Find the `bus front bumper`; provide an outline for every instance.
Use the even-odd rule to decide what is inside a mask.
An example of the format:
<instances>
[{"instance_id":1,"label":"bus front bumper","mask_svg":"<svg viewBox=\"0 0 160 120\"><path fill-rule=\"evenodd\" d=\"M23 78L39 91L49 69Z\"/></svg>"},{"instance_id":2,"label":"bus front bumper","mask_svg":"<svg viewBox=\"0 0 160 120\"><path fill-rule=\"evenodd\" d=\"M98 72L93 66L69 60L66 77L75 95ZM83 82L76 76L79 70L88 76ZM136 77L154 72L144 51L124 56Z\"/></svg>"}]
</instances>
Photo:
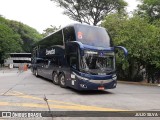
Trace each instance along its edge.
<instances>
[{"instance_id":1,"label":"bus front bumper","mask_svg":"<svg viewBox=\"0 0 160 120\"><path fill-rule=\"evenodd\" d=\"M106 75L94 75L82 73L74 73L71 75L73 86L74 88L80 90L99 90L112 89L116 87L117 83L117 78L116 74Z\"/></svg>"},{"instance_id":2,"label":"bus front bumper","mask_svg":"<svg viewBox=\"0 0 160 120\"><path fill-rule=\"evenodd\" d=\"M79 87L78 85L79 90L100 90L111 89L116 88L117 82L116 80L109 79L107 80L87 80L89 81L83 80L78 80L79 84L78 82Z\"/></svg>"}]
</instances>

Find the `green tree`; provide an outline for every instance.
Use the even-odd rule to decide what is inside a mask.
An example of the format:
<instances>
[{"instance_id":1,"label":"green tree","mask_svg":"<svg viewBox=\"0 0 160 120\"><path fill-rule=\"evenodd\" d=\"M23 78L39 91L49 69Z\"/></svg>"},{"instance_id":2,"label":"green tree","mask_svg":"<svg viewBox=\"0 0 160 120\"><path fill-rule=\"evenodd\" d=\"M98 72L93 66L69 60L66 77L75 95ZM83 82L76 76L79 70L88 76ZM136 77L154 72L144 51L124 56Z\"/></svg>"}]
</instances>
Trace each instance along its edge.
<instances>
[{"instance_id":1,"label":"green tree","mask_svg":"<svg viewBox=\"0 0 160 120\"><path fill-rule=\"evenodd\" d=\"M44 30L43 31L42 36L45 37L60 29L61 27L60 25L58 28L55 26L50 25L52 26Z\"/></svg>"},{"instance_id":2,"label":"green tree","mask_svg":"<svg viewBox=\"0 0 160 120\"><path fill-rule=\"evenodd\" d=\"M118 63L118 66L120 70L120 76L122 76L128 79L128 80L137 81L141 79L140 73L142 68L146 68L148 77L153 75L157 69L158 68L160 68L159 64L160 54L159 50L160 48L160 41L159 43L160 37L160 28L155 25L148 23L150 22L146 19L135 16L132 18L126 17L119 15L115 14L108 17L103 21L102 25L108 29L109 30L115 44L116 45L120 45L124 46L128 49L129 53L127 62L125 61L123 65L120 60L123 59L120 54L117 59Z\"/></svg>"},{"instance_id":3,"label":"green tree","mask_svg":"<svg viewBox=\"0 0 160 120\"><path fill-rule=\"evenodd\" d=\"M14 33L14 31L5 24L4 25L1 21L0 24L0 63L2 64L4 59L8 56L8 53L15 52L20 52L22 51L21 44L21 39L19 35Z\"/></svg>"},{"instance_id":4,"label":"green tree","mask_svg":"<svg viewBox=\"0 0 160 120\"><path fill-rule=\"evenodd\" d=\"M160 0L138 0L141 1L142 4L138 5L138 10L137 11L138 15L140 15L142 17L147 17L152 21L160 18Z\"/></svg>"},{"instance_id":5,"label":"green tree","mask_svg":"<svg viewBox=\"0 0 160 120\"><path fill-rule=\"evenodd\" d=\"M54 1L58 6L63 8L65 10L64 13L64 14L68 16L72 19L74 20L82 23L83 22L89 24L97 25L102 19L110 13L116 12L120 12L124 11L125 6L127 6L127 3L123 0L52 0L50 1Z\"/></svg>"},{"instance_id":6,"label":"green tree","mask_svg":"<svg viewBox=\"0 0 160 120\"><path fill-rule=\"evenodd\" d=\"M42 37L42 35L40 34L34 29L24 24L19 22L6 19L4 17L0 16L0 63L4 63L3 62L6 57L8 57L8 53L19 52L31 52L32 45L37 41L41 39Z\"/></svg>"},{"instance_id":7,"label":"green tree","mask_svg":"<svg viewBox=\"0 0 160 120\"><path fill-rule=\"evenodd\" d=\"M37 31L37 30L34 29L29 26L19 22L11 20L8 25L9 26L10 26L13 31L18 34L19 34L22 40L22 44L23 52L31 52L32 45L37 41L41 39L42 38L42 34L41 36Z\"/></svg>"}]
</instances>

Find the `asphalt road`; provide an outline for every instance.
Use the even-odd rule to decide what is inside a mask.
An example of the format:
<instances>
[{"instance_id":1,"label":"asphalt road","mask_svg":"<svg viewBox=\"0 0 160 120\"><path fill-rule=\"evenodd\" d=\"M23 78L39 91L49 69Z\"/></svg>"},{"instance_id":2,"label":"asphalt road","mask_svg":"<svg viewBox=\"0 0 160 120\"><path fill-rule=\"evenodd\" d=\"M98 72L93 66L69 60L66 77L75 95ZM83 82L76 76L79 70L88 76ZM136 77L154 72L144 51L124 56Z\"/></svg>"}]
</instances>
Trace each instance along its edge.
<instances>
[{"instance_id":1,"label":"asphalt road","mask_svg":"<svg viewBox=\"0 0 160 120\"><path fill-rule=\"evenodd\" d=\"M55 111L160 111L160 87L156 86L149 86L130 84L118 83L117 88L104 91L85 91L81 92L68 88L62 88L56 85L52 84L52 82L43 78L36 78L29 70L21 73L16 69L9 70L5 69L6 70L0 70L0 111L50 111L48 110ZM134 119L144 119L142 118L130 118L131 120ZM128 118L123 118L124 120L128 120ZM67 119L75 119L73 118L65 118ZM118 120L121 118L113 118ZM100 118L103 119L110 119L108 118ZM151 118L144 118L148 120ZM99 119L98 117L93 119ZM155 119L159 120L157 117ZM57 117L53 119L58 119ZM82 117L78 119L83 119ZM50 118L45 118L48 119Z\"/></svg>"}]
</instances>

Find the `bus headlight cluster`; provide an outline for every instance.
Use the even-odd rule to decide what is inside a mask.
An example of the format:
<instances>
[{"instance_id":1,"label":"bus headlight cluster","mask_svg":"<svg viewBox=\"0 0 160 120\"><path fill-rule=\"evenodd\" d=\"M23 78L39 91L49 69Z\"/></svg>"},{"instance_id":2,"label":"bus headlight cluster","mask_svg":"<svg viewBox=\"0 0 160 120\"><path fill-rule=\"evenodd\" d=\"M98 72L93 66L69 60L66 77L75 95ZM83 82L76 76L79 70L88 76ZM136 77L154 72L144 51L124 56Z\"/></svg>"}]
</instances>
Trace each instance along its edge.
<instances>
[{"instance_id":1,"label":"bus headlight cluster","mask_svg":"<svg viewBox=\"0 0 160 120\"><path fill-rule=\"evenodd\" d=\"M90 79L80 76L77 75L77 79L78 77L79 79L88 81Z\"/></svg>"},{"instance_id":2,"label":"bus headlight cluster","mask_svg":"<svg viewBox=\"0 0 160 120\"><path fill-rule=\"evenodd\" d=\"M76 73L72 73L79 79L80 79L88 81L90 79L77 75Z\"/></svg>"},{"instance_id":3,"label":"bus headlight cluster","mask_svg":"<svg viewBox=\"0 0 160 120\"><path fill-rule=\"evenodd\" d=\"M92 51L85 51L86 54L98 54L98 52Z\"/></svg>"},{"instance_id":4,"label":"bus headlight cluster","mask_svg":"<svg viewBox=\"0 0 160 120\"><path fill-rule=\"evenodd\" d=\"M113 80L117 80L117 75L115 73L112 77Z\"/></svg>"}]
</instances>

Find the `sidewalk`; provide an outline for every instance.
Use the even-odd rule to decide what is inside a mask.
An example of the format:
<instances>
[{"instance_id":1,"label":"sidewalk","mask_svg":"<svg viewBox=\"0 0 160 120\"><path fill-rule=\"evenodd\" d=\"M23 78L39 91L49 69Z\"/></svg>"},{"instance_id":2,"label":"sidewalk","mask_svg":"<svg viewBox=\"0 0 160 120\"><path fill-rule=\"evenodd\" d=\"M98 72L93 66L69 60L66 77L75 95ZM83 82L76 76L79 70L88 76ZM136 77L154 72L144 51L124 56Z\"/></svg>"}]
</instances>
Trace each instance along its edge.
<instances>
[{"instance_id":1,"label":"sidewalk","mask_svg":"<svg viewBox=\"0 0 160 120\"><path fill-rule=\"evenodd\" d=\"M14 73L18 72L18 68L14 68L10 69L6 67L2 68L0 68L0 73Z\"/></svg>"},{"instance_id":2,"label":"sidewalk","mask_svg":"<svg viewBox=\"0 0 160 120\"><path fill-rule=\"evenodd\" d=\"M160 88L160 84L156 83L155 84L151 83L143 82L145 81L140 82L136 82L126 81L118 81L118 83L129 84L139 85L152 86L159 86Z\"/></svg>"}]
</instances>

